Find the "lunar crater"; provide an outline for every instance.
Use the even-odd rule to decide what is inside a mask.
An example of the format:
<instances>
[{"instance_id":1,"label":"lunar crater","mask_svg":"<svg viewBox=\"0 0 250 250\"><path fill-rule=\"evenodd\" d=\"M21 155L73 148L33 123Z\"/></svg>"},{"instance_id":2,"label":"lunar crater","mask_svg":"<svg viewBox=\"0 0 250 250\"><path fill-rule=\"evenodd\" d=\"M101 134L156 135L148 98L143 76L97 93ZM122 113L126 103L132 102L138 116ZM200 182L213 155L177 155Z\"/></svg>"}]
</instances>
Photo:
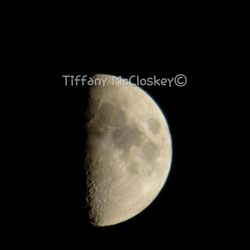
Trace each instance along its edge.
<instances>
[{"instance_id":1,"label":"lunar crater","mask_svg":"<svg viewBox=\"0 0 250 250\"><path fill-rule=\"evenodd\" d=\"M160 129L160 125L158 121L156 119L152 118L151 117L148 121L148 126L150 130L153 134L157 134L158 133Z\"/></svg>"}]
</instances>

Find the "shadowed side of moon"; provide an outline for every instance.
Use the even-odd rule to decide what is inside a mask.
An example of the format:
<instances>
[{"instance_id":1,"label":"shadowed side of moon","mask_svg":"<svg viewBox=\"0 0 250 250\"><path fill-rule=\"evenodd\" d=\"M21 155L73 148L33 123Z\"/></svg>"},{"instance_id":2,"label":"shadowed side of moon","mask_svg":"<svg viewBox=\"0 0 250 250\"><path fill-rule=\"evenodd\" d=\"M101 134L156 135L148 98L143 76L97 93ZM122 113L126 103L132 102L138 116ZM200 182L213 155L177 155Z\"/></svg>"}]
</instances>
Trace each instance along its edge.
<instances>
[{"instance_id":1,"label":"shadowed side of moon","mask_svg":"<svg viewBox=\"0 0 250 250\"><path fill-rule=\"evenodd\" d=\"M127 220L138 214L148 206L159 193L165 182L170 169L172 154L172 150L171 139L167 123L162 113L154 101L143 91L139 88L126 82L126 85L122 85L123 80L114 80L113 76L105 75L96 75L95 78L107 80L105 86L99 85L91 87L90 91L89 106L87 118L87 150L85 162L85 166L87 179L87 202L89 210L89 218L92 224L96 226L104 226L113 225Z\"/></svg>"}]
</instances>

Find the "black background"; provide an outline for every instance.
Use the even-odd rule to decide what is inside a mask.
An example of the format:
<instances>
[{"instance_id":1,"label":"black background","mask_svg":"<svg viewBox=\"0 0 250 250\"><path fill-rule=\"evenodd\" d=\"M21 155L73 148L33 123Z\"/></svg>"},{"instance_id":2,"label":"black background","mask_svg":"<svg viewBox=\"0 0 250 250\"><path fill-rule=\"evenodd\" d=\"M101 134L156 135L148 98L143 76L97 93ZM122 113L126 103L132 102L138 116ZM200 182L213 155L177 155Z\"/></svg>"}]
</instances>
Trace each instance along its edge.
<instances>
[{"instance_id":1,"label":"black background","mask_svg":"<svg viewBox=\"0 0 250 250\"><path fill-rule=\"evenodd\" d=\"M31 111L29 125L26 129L32 134L30 138L24 134L24 139L31 148L28 152L30 166L25 174L28 180L20 198L20 204L28 204L28 208L18 209L22 220L17 230L21 240L27 241L35 246L69 247L73 249L87 249L98 246L120 248L120 246L147 246L151 244L172 248L183 247L194 247L198 249L219 244L223 245L233 238L231 230L234 221L228 219L228 197L230 193L225 169L229 170L217 156L223 153L220 147L224 129L218 119L225 115L224 108L218 105L225 95L223 81L219 81L219 75L223 75L220 53L214 53L214 47L221 48L216 34L211 33L211 27L204 22L197 24L196 18L193 22L186 22L187 18L179 19L181 15L176 8L171 17L166 20L166 13L158 12L154 15L149 14L137 16L137 22L132 16L129 23L127 16L118 13L107 21L107 15L97 18L98 14L82 18L89 10L84 9L77 20L64 17L64 21L56 18L51 28L47 31L38 35L38 43L34 50L34 56L41 62L32 66L38 71L29 90L31 94L26 106ZM84 210L84 183L83 156L85 137L83 128L86 103L86 87L65 87L62 75L91 75L95 73L103 73L127 77L138 74L141 78L155 76L161 78L185 74L188 80L187 85L183 87L142 87L159 105L168 120L173 142L173 162L167 182L160 194L150 206L137 216L121 224L103 228L94 228L89 225Z\"/></svg>"},{"instance_id":2,"label":"black background","mask_svg":"<svg viewBox=\"0 0 250 250\"><path fill-rule=\"evenodd\" d=\"M215 188L219 171L212 162L210 156L215 153L209 149L212 133L213 119L210 87L206 81L207 77L203 65L185 50L180 50L176 53L169 50L167 45L162 45L160 49L154 44L155 52L147 49L141 51L139 47L131 49L126 47L119 49L117 53L112 50L95 53L93 47L91 54L87 53L88 48L79 53L71 52L69 57L62 56L55 72L55 84L48 89L52 95L53 110L50 124L53 129L50 133L51 139L48 143L54 142L47 169L50 181L45 204L49 217L47 234L60 245L71 244L79 246L94 245L132 244L136 243L144 245L150 243L177 246L184 244L188 246L198 246L202 244L210 244L221 237L219 229L223 219L218 205L219 199L219 191ZM88 223L84 209L84 188L83 157L85 137L83 129L86 103L86 87L65 87L62 74L77 75L89 75L93 73L104 73L118 75L125 77L135 74L141 78L155 75L159 78L166 77L173 77L179 74L185 74L188 80L187 85L183 87L174 86L170 87L143 87L159 105L166 116L169 124L173 142L173 160L170 174L163 190L154 202L143 212L130 220L120 224L104 228L93 228ZM123 52L125 48L129 51Z\"/></svg>"}]
</instances>

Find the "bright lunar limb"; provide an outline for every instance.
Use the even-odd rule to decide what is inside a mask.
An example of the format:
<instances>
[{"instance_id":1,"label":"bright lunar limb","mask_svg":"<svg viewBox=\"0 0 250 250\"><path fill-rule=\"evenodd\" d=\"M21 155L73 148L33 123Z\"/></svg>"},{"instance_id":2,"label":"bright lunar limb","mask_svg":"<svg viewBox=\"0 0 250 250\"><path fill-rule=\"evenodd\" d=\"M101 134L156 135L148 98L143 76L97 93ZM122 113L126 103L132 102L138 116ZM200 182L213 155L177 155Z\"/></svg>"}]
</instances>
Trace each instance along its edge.
<instances>
[{"instance_id":1,"label":"bright lunar limb","mask_svg":"<svg viewBox=\"0 0 250 250\"><path fill-rule=\"evenodd\" d=\"M87 180L87 203L89 210L89 214L90 222L96 226L107 226L116 224L128 220L142 211L153 201L163 187L169 173L172 156L172 147L171 138L168 125L166 119L157 105L150 96L145 93L142 89L124 80L108 75L97 74L94 78L105 84L93 85L90 89L90 94L86 128L87 132L87 141L85 165Z\"/></svg>"}]
</instances>

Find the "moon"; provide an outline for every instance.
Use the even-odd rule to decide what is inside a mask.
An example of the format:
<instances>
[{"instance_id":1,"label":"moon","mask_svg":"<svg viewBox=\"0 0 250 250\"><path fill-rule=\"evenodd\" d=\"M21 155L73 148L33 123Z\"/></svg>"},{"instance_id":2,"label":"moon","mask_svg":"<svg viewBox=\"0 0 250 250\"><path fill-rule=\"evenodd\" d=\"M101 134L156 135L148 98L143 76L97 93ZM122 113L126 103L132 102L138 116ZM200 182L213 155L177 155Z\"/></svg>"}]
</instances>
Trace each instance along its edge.
<instances>
[{"instance_id":1,"label":"moon","mask_svg":"<svg viewBox=\"0 0 250 250\"><path fill-rule=\"evenodd\" d=\"M86 129L87 133L85 167L87 180L87 193L86 197L89 219L92 225L97 226L108 226L117 224L125 221L135 216L144 210L156 197L164 185L170 170L172 155L172 144L170 132L166 119L158 106L149 95L140 88L131 83L126 80L115 78L110 75L98 74L94 76L95 83L101 83L91 86L89 94L87 118Z\"/></svg>"}]
</instances>

